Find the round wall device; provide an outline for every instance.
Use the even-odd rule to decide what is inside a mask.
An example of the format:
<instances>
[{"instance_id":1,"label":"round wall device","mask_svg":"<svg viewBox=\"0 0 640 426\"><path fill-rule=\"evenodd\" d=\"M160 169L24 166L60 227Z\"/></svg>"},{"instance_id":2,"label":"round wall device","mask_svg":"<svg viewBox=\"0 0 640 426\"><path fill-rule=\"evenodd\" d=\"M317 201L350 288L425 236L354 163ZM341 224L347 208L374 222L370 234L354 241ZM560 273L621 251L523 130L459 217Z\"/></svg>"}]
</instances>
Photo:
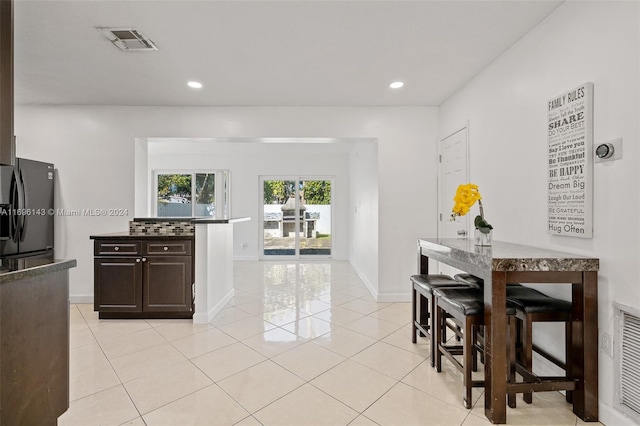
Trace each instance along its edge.
<instances>
[{"instance_id":1,"label":"round wall device","mask_svg":"<svg viewBox=\"0 0 640 426\"><path fill-rule=\"evenodd\" d=\"M599 145L598 145L595 152L597 157L602 159L606 159L611 157L614 153L614 148L612 144L610 143L604 143Z\"/></svg>"}]
</instances>

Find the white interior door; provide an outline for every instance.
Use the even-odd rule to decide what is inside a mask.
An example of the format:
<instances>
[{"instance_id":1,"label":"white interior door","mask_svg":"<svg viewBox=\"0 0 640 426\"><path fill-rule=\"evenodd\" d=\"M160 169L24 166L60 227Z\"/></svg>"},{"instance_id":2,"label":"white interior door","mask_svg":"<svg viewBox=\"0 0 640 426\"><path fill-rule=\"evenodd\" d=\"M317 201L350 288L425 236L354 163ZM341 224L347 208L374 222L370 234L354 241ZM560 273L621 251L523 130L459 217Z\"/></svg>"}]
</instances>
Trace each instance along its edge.
<instances>
[{"instance_id":1,"label":"white interior door","mask_svg":"<svg viewBox=\"0 0 640 426\"><path fill-rule=\"evenodd\" d=\"M453 199L458 185L468 183L468 132L466 126L441 140L439 146L439 162L438 199L439 219L438 234L439 238L469 238L469 215L457 217L455 221L451 221L451 213L453 205ZM456 274L455 270L445 265L438 265L441 273Z\"/></svg>"}]
</instances>

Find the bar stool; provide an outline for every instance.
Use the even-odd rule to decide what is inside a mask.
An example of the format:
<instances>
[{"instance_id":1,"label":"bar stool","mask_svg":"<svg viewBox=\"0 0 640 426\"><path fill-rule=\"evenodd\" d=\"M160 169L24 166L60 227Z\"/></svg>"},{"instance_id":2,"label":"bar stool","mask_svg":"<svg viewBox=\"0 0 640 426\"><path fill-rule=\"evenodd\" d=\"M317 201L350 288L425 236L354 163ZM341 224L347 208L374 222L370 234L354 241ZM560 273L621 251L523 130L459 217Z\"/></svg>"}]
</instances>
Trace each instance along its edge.
<instances>
[{"instance_id":1,"label":"bar stool","mask_svg":"<svg viewBox=\"0 0 640 426\"><path fill-rule=\"evenodd\" d=\"M516 309L516 317L519 321L517 343L521 348L520 355L518 361L523 365L519 372L527 380L535 381L536 377L532 374L533 362L533 350L566 371L565 378L569 377L571 369L571 356L570 352L572 336L571 311L572 307L570 302L548 296L538 290L515 283L508 283L506 289L506 298ZM545 351L532 344L532 322L565 322L565 364L559 361ZM484 280L470 274L456 274L454 279L467 284L483 288ZM510 370L509 381L514 384L517 364L512 364ZM522 397L526 403L532 403L532 392L525 392ZM509 401L509 406L515 408L515 397L510 394ZM572 398L572 392L568 390L566 396L568 403Z\"/></svg>"},{"instance_id":2,"label":"bar stool","mask_svg":"<svg viewBox=\"0 0 640 426\"><path fill-rule=\"evenodd\" d=\"M520 372L525 379L535 381L536 377L532 374L533 356L533 351L535 351L561 368L565 370L565 378L569 377L571 372L572 306L570 302L545 295L545 294L529 287L521 286L517 287L507 287L507 300L513 304L516 309L516 316L519 320L519 334L521 335L522 349L520 361L525 370ZM565 322L565 363L561 362L551 355L533 344L532 335L533 322ZM522 397L526 403L532 403L532 392L525 392ZM569 403L572 399L572 392L567 390L566 398ZM515 370L512 374L515 380Z\"/></svg>"},{"instance_id":3,"label":"bar stool","mask_svg":"<svg viewBox=\"0 0 640 426\"><path fill-rule=\"evenodd\" d=\"M410 276L412 284L412 342L417 344L417 333L419 332L422 337L429 335L430 339L431 366L434 367L435 339L435 333L431 332L431 327L435 322L435 312L433 298L433 290L437 288L468 288L469 286L454 279L447 275L423 274Z\"/></svg>"},{"instance_id":4,"label":"bar stool","mask_svg":"<svg viewBox=\"0 0 640 426\"><path fill-rule=\"evenodd\" d=\"M452 362L457 369L463 373L464 394L463 399L465 408L471 408L472 387L484 387L484 381L472 381L472 373L476 351L481 350L476 341L478 328L484 325L484 295L482 290L474 287L460 288L434 288L434 295L436 302L436 337L437 347L435 357L435 365L436 371L440 372L443 355ZM445 345L442 341L442 329L446 318L445 314L451 317L462 327L463 340L461 345ZM516 331L515 308L507 301L508 329L507 341L509 345L508 352L509 365L515 364L515 337ZM462 363L456 359L455 355L462 355ZM510 395L509 402L514 397Z\"/></svg>"}]
</instances>

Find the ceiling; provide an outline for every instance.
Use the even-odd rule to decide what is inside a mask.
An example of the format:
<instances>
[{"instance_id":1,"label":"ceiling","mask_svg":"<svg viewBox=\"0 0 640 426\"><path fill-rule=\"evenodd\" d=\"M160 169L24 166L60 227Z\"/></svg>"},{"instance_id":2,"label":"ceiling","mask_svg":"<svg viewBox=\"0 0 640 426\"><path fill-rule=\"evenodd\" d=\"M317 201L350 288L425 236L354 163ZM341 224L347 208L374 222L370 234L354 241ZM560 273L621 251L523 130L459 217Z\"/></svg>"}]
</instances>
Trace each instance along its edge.
<instances>
[{"instance_id":1,"label":"ceiling","mask_svg":"<svg viewBox=\"0 0 640 426\"><path fill-rule=\"evenodd\" d=\"M553 11L562 1L521 0L423 1L310 0L288 1L187 1L183 0L101 1L15 0L15 99L17 104L52 104L237 106L324 105L347 106L380 105L439 105ZM122 52L110 43L95 27L133 27L152 40L160 50L153 52ZM186 87L188 80L199 80L205 86L198 90ZM405 87L393 91L387 85L396 80L405 81Z\"/></svg>"}]
</instances>

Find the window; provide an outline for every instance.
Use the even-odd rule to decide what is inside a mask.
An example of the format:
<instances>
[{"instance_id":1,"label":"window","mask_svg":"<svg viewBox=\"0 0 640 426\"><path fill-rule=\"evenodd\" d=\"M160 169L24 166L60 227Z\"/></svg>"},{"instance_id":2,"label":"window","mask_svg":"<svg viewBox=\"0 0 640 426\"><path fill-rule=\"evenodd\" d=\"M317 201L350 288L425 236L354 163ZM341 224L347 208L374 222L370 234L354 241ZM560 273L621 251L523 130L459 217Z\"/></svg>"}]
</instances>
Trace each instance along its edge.
<instances>
[{"instance_id":1,"label":"window","mask_svg":"<svg viewBox=\"0 0 640 426\"><path fill-rule=\"evenodd\" d=\"M208 217L225 218L229 217L230 205L230 193L229 170L214 170L199 172L175 172L155 171L155 217ZM219 206L220 211L216 212L216 199L222 200ZM220 186L215 184L221 182Z\"/></svg>"}]
</instances>

